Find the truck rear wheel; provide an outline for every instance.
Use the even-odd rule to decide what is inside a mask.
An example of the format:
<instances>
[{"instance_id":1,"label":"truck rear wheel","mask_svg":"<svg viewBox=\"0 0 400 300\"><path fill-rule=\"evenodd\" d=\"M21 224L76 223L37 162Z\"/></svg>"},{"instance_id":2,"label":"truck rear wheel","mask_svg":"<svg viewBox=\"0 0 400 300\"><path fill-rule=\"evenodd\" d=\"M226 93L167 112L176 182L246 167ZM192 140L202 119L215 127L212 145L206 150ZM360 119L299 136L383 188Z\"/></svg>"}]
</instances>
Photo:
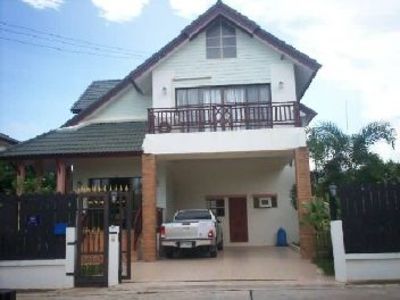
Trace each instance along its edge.
<instances>
[{"instance_id":1,"label":"truck rear wheel","mask_svg":"<svg viewBox=\"0 0 400 300\"><path fill-rule=\"evenodd\" d=\"M210 257L214 258L217 257L218 251L217 252L217 247L215 246L210 246L210 250L209 251Z\"/></svg>"}]
</instances>

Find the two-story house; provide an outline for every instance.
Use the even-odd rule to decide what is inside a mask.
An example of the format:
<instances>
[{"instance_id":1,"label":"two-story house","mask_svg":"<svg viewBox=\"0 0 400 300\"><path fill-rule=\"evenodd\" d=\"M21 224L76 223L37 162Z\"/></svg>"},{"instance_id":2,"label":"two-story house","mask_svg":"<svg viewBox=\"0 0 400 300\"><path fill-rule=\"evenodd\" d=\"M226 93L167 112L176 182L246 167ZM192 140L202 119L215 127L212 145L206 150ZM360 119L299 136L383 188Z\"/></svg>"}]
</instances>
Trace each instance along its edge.
<instances>
[{"instance_id":1,"label":"two-story house","mask_svg":"<svg viewBox=\"0 0 400 300\"><path fill-rule=\"evenodd\" d=\"M300 242L303 258L312 256L312 231L301 222L303 211L302 204L310 200L311 194L305 127L317 113L301 103L301 99L320 67L319 63L264 30L257 24L225 4L219 1L181 31L179 35L121 80L94 81L72 107L73 117L61 127L15 146L4 152L1 157L13 160L18 164L18 180L23 181L26 165L34 163L39 177L45 169L57 168L57 191L63 193L71 191L83 185L127 185L142 195L143 230L142 235L143 258L148 262L157 258L156 248L157 207L161 212L163 220L169 219L178 208L211 208L223 222L224 246L275 245L277 230L282 227L286 230L289 242ZM297 191L298 213L291 205L290 192L295 183Z\"/></svg>"}]
</instances>

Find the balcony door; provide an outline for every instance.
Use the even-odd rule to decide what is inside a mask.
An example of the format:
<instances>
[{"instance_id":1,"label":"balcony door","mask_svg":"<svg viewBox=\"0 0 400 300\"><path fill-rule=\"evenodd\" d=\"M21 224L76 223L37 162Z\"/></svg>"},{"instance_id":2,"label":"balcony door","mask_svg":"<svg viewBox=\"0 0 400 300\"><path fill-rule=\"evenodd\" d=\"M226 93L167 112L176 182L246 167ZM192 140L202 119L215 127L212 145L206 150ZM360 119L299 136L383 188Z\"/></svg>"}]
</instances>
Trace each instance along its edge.
<instances>
[{"instance_id":1,"label":"balcony door","mask_svg":"<svg viewBox=\"0 0 400 300\"><path fill-rule=\"evenodd\" d=\"M181 108L186 107L191 107L191 113L181 116L187 122L195 122L199 124L204 124L211 125L214 131L230 129L240 127L247 120L251 121L261 117L266 118L260 114L268 114L265 104L271 102L270 88L269 84L258 84L256 85L242 85L220 86L189 88L177 89L176 94L176 106ZM264 108L259 105L264 103Z\"/></svg>"},{"instance_id":2,"label":"balcony door","mask_svg":"<svg viewBox=\"0 0 400 300\"><path fill-rule=\"evenodd\" d=\"M252 85L241 85L219 86L200 87L192 88L178 88L176 91L176 107L196 106L223 105L228 105L248 103L266 103L271 102L270 88L269 84L254 84Z\"/></svg>"}]
</instances>

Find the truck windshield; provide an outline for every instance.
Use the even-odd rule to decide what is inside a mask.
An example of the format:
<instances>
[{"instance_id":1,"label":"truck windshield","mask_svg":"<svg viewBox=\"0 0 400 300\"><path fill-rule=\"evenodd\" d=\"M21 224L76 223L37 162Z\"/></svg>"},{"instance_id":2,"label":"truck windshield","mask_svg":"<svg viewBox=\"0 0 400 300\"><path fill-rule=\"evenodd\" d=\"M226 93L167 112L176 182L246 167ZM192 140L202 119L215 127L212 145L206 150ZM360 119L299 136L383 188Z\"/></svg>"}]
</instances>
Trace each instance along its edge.
<instances>
[{"instance_id":1,"label":"truck windshield","mask_svg":"<svg viewBox=\"0 0 400 300\"><path fill-rule=\"evenodd\" d=\"M179 211L175 217L175 220L210 220L211 218L211 216L208 210L189 210L185 211Z\"/></svg>"}]
</instances>

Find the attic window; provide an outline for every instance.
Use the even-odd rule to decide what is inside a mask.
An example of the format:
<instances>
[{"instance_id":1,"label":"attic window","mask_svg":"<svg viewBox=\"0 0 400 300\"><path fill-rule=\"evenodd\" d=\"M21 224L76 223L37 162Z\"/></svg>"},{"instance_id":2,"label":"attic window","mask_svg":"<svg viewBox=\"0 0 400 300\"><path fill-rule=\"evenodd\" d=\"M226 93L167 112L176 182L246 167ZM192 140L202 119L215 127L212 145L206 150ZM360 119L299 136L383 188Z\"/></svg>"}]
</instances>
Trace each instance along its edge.
<instances>
[{"instance_id":1,"label":"attic window","mask_svg":"<svg viewBox=\"0 0 400 300\"><path fill-rule=\"evenodd\" d=\"M229 58L236 58L236 35L235 28L222 20L219 20L211 26L206 32L206 54L208 59Z\"/></svg>"}]
</instances>

